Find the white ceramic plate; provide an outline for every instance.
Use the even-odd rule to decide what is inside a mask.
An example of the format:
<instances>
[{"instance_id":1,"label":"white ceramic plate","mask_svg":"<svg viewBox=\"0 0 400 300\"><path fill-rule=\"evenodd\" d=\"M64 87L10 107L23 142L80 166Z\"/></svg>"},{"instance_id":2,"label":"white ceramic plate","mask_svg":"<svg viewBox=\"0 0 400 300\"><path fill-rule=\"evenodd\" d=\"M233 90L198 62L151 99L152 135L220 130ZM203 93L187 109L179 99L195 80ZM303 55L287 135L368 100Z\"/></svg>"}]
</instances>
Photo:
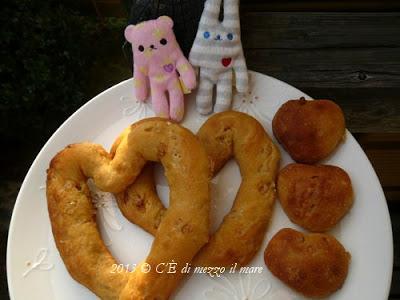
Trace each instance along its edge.
<instances>
[{"instance_id":1,"label":"white ceramic plate","mask_svg":"<svg viewBox=\"0 0 400 300\"><path fill-rule=\"evenodd\" d=\"M11 298L16 300L53 299L97 299L93 294L70 277L55 246L49 222L45 192L46 170L52 157L68 144L84 141L100 142L107 150L123 129L141 118L154 116L149 104L138 104L133 97L133 80L127 80L102 93L90 101L69 118L48 141L33 163L24 181L17 199L10 227L7 254L8 281ZM364 153L351 134L347 131L345 141L326 162L344 168L351 177L355 194L355 202L351 211L332 232L352 255L350 271L344 287L329 299L387 300L391 280L393 253L391 225L385 198L376 175ZM183 283L173 298L182 300L213 299L272 299L287 300L304 298L290 290L270 273L263 263L263 250L272 236L283 227L297 227L291 223L277 202L271 224L264 240L264 245L250 265L260 267L261 273L245 274L237 272L218 278L212 278L203 274L194 274ZM97 193L95 197L99 203L98 221L104 240L115 257L122 263L131 267L146 257L153 238L137 226L131 224L122 216L110 194ZM287 100L302 97L310 98L300 91L276 79L251 72L251 94L234 96L234 109L251 114L262 123L271 136L271 121L279 106ZM213 181L213 228L215 229L229 210L241 180L236 162L230 161ZM197 115L194 106L194 97L190 96L186 103L188 107L183 125L195 132L207 118ZM168 189L161 167L157 171L157 189L163 201L167 205ZM281 168L292 161L281 148L282 157Z\"/></svg>"}]
</instances>

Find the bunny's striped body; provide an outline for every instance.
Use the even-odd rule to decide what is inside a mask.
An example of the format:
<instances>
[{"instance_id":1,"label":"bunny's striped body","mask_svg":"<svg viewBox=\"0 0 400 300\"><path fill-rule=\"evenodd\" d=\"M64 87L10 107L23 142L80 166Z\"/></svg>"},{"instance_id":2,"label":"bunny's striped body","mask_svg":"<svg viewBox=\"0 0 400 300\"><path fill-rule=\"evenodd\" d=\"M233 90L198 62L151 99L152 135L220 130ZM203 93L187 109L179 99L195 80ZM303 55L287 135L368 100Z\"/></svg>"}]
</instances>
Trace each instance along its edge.
<instances>
[{"instance_id":1,"label":"bunny's striped body","mask_svg":"<svg viewBox=\"0 0 400 300\"><path fill-rule=\"evenodd\" d=\"M222 0L206 0L205 7L200 22L196 38L190 53L189 59L192 64L200 68L200 83L196 101L198 111L203 114L211 113L213 109L213 103L212 98L214 85L216 85L216 100L214 111L218 112L227 110L231 107L232 95L233 76L235 75L236 87L239 92L246 92L248 88L248 76L247 69L242 47L240 33L239 0L224 0L224 17L222 22L219 21L219 15Z\"/></svg>"}]
</instances>

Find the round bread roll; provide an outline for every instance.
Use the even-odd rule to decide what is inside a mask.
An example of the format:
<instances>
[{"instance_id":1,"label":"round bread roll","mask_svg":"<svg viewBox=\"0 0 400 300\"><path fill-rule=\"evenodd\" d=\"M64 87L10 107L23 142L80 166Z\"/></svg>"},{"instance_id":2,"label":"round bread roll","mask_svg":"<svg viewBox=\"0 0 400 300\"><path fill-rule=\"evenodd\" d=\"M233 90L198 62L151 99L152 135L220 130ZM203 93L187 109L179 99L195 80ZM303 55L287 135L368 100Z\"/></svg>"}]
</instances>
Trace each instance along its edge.
<instances>
[{"instance_id":1,"label":"round bread roll","mask_svg":"<svg viewBox=\"0 0 400 300\"><path fill-rule=\"evenodd\" d=\"M340 107L330 100L322 100L308 101L303 98L299 100L291 100L282 105L274 117L272 124L274 134L277 139L296 162L309 163L315 163L329 156L337 146L342 139L345 133L345 121L343 113Z\"/></svg>"},{"instance_id":2,"label":"round bread roll","mask_svg":"<svg viewBox=\"0 0 400 300\"><path fill-rule=\"evenodd\" d=\"M325 234L319 234L315 233L306 235L293 229L286 228L281 230L272 238L267 247L264 254L265 264L274 275L290 287L305 296L318 298L328 296L341 288L347 276L351 256L337 240L332 236Z\"/></svg>"},{"instance_id":3,"label":"round bread roll","mask_svg":"<svg viewBox=\"0 0 400 300\"><path fill-rule=\"evenodd\" d=\"M338 167L329 165L308 165L291 163L279 172L277 184L279 200L285 212L292 222L314 232L323 232L329 230L337 224L351 208L353 203L353 192L350 178L344 170Z\"/></svg>"}]
</instances>

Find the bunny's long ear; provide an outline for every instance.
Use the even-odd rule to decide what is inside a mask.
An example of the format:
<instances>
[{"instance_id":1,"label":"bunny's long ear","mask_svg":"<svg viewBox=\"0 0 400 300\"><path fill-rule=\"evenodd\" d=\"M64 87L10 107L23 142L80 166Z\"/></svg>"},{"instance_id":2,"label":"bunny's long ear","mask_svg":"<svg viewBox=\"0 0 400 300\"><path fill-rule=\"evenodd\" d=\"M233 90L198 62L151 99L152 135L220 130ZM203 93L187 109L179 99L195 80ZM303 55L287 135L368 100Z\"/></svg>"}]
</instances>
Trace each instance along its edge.
<instances>
[{"instance_id":1,"label":"bunny's long ear","mask_svg":"<svg viewBox=\"0 0 400 300\"><path fill-rule=\"evenodd\" d=\"M219 16L221 8L221 1L223 0L207 0L205 3L204 9L199 23L199 28L203 29L212 26L217 25L219 22Z\"/></svg>"},{"instance_id":2,"label":"bunny's long ear","mask_svg":"<svg viewBox=\"0 0 400 300\"><path fill-rule=\"evenodd\" d=\"M231 29L235 31L236 30L240 30L240 26L239 5L239 0L224 0L224 13L223 24L225 28Z\"/></svg>"}]
</instances>

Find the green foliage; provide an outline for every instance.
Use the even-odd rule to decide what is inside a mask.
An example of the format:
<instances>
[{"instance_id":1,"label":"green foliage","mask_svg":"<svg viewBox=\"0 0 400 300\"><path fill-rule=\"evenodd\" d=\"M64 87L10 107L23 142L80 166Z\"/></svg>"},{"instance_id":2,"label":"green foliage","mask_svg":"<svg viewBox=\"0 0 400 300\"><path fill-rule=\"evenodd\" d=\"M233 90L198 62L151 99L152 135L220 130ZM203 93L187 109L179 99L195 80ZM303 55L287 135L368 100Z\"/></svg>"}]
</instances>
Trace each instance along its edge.
<instances>
[{"instance_id":1,"label":"green foliage","mask_svg":"<svg viewBox=\"0 0 400 300\"><path fill-rule=\"evenodd\" d=\"M87 87L92 73L92 67L97 64L100 69L101 65L98 60L104 60L108 54L105 50L110 43L117 49L121 47L123 29L126 23L126 19L107 19L105 24L99 23L94 16L82 16L72 9L67 7L58 1L28 0L16 0L11 3L6 0L0 12L0 113L0 136L4 139L40 141L41 144L55 129L62 122L73 112L85 102L89 100Z\"/></svg>"}]
</instances>

